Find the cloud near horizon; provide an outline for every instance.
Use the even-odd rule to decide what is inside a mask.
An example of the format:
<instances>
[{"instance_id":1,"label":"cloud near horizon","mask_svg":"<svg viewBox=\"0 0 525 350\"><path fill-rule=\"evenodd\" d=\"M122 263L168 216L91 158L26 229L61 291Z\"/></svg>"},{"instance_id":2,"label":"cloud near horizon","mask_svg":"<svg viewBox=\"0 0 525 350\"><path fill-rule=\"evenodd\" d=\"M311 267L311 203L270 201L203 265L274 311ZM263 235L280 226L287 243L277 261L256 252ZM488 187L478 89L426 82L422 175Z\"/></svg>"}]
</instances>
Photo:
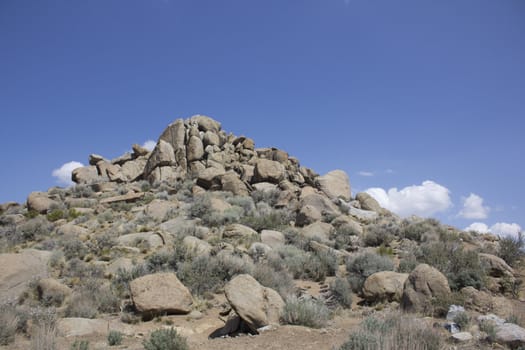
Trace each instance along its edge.
<instances>
[{"instance_id":1,"label":"cloud near horizon","mask_svg":"<svg viewBox=\"0 0 525 350\"><path fill-rule=\"evenodd\" d=\"M475 222L470 225L463 230L468 231L475 231L481 233L493 233L500 236L509 236L516 237L521 230L522 230L521 226L516 223L508 223L500 222L495 224L490 227L486 224L481 222Z\"/></svg>"},{"instance_id":2,"label":"cloud near horizon","mask_svg":"<svg viewBox=\"0 0 525 350\"><path fill-rule=\"evenodd\" d=\"M85 166L81 163L76 161L71 161L64 164L59 168L53 170L52 172L52 176L56 178L56 182L61 185L66 186L70 186L74 184L74 183L71 178L72 171L77 168Z\"/></svg>"},{"instance_id":3,"label":"cloud near horizon","mask_svg":"<svg viewBox=\"0 0 525 350\"><path fill-rule=\"evenodd\" d=\"M419 185L408 186L400 190L396 188L392 188L387 191L382 188L370 188L365 191L377 200L381 206L403 217L414 215L426 217L431 216L439 212L443 212L452 207L452 202L450 196L450 191L445 187L432 181L428 180Z\"/></svg>"},{"instance_id":4,"label":"cloud near horizon","mask_svg":"<svg viewBox=\"0 0 525 350\"><path fill-rule=\"evenodd\" d=\"M148 151L152 151L155 147L156 145L156 141L152 140L148 140L143 143L142 147L148 150Z\"/></svg>"},{"instance_id":5,"label":"cloud near horizon","mask_svg":"<svg viewBox=\"0 0 525 350\"><path fill-rule=\"evenodd\" d=\"M458 216L466 219L486 219L491 208L483 205L483 198L478 195L472 193L467 197L463 197L463 209L459 212Z\"/></svg>"}]
</instances>

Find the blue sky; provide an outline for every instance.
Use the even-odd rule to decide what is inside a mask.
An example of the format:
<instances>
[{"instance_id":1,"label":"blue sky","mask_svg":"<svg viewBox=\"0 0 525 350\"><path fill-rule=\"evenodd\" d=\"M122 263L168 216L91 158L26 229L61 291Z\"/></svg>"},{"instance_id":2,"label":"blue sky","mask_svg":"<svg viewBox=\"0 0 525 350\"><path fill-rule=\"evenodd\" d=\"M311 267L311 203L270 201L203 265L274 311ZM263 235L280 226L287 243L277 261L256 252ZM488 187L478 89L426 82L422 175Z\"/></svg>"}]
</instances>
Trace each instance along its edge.
<instances>
[{"instance_id":1,"label":"blue sky","mask_svg":"<svg viewBox=\"0 0 525 350\"><path fill-rule=\"evenodd\" d=\"M132 144L157 138L167 124L177 118L203 113L223 122L223 129L254 138L258 146L274 146L284 149L321 174L338 167L349 173L354 192L368 189L386 205L404 215L414 213L434 216L461 229L477 221L479 229L501 229L498 223L525 225L524 155L525 100L525 2L521 0L218 0L92 0L88 1L2 0L0 4L0 146L3 151L0 190L0 201L24 201L29 192L57 185L53 170L70 161L86 162L90 152L111 158L126 152Z\"/></svg>"}]
</instances>

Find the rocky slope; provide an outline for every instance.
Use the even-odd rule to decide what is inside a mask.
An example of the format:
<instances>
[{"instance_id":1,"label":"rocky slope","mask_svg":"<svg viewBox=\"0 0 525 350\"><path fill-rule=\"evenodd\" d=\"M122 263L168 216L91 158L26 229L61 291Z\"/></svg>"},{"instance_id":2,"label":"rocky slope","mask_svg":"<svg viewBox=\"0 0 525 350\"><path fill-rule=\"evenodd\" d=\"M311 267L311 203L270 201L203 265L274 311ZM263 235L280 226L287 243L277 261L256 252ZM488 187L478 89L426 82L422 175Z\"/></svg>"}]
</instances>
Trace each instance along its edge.
<instances>
[{"instance_id":1,"label":"rocky slope","mask_svg":"<svg viewBox=\"0 0 525 350\"><path fill-rule=\"evenodd\" d=\"M36 348L68 348L81 341L89 341L91 348L106 348L110 331L123 335L121 348L139 349L154 329L174 327L188 340L191 349L232 348L309 348L353 348L345 340L350 336L355 343L359 323L365 316L395 321L397 331L386 334L371 333L370 337L391 338L391 348L402 348L392 334L417 334L418 349L454 346L461 348L491 348L493 342L512 348L525 347L523 278L519 251L515 242L501 241L498 237L461 231L433 220L418 218L402 219L380 207L366 192L352 196L348 175L339 169L320 176L281 149L256 147L252 138L225 133L220 123L206 116L195 116L174 121L162 132L152 152L133 144L133 151L112 160L93 154L89 156L89 166L74 169L72 178L76 185L70 188L52 188L45 192L30 193L26 203L5 203L0 206L0 346L16 349ZM465 307L460 318L444 319L452 303ZM401 311L411 313L409 319L398 316ZM411 322L424 316L432 316L416 323Z\"/></svg>"}]
</instances>

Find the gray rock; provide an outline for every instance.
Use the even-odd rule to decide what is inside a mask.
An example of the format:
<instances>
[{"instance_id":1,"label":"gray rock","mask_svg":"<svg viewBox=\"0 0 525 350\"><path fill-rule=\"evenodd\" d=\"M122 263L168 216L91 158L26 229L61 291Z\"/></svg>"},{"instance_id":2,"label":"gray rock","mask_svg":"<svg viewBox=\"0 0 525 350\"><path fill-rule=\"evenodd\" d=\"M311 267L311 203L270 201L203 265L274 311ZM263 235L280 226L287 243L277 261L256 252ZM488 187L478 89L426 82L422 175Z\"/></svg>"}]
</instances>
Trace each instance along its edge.
<instances>
[{"instance_id":1,"label":"gray rock","mask_svg":"<svg viewBox=\"0 0 525 350\"><path fill-rule=\"evenodd\" d=\"M88 166L84 167L75 168L72 172L72 181L78 184L91 184L103 181L107 181L107 178L102 178L104 177L99 176L96 166Z\"/></svg>"},{"instance_id":2,"label":"gray rock","mask_svg":"<svg viewBox=\"0 0 525 350\"><path fill-rule=\"evenodd\" d=\"M207 131L211 131L216 133L220 131L221 129L221 123L207 116L201 115L195 115L190 118L190 122L198 125L198 129L205 132Z\"/></svg>"},{"instance_id":3,"label":"gray rock","mask_svg":"<svg viewBox=\"0 0 525 350\"><path fill-rule=\"evenodd\" d=\"M223 232L223 237L230 238L234 238L249 237L258 236L258 232L249 227L241 224L232 224L225 227L225 228Z\"/></svg>"},{"instance_id":4,"label":"gray rock","mask_svg":"<svg viewBox=\"0 0 525 350\"><path fill-rule=\"evenodd\" d=\"M184 237L183 242L184 246L189 250L196 253L198 256L203 255L209 255L211 251L212 247L209 243L198 238L193 236L188 236Z\"/></svg>"},{"instance_id":5,"label":"gray rock","mask_svg":"<svg viewBox=\"0 0 525 350\"><path fill-rule=\"evenodd\" d=\"M373 211L378 213L382 213L383 209L375 199L367 193L365 192L361 192L356 195L356 200L358 200L362 209L365 210Z\"/></svg>"},{"instance_id":6,"label":"gray rock","mask_svg":"<svg viewBox=\"0 0 525 350\"><path fill-rule=\"evenodd\" d=\"M351 197L351 189L348 175L342 170L334 170L322 176L318 177L317 181L318 181L320 189L331 199L341 198L346 201L349 201Z\"/></svg>"},{"instance_id":7,"label":"gray rock","mask_svg":"<svg viewBox=\"0 0 525 350\"><path fill-rule=\"evenodd\" d=\"M366 222L372 221L376 219L378 217L378 213L377 212L359 209L350 206L349 211L350 215L354 216L356 218L361 221Z\"/></svg>"},{"instance_id":8,"label":"gray rock","mask_svg":"<svg viewBox=\"0 0 525 350\"><path fill-rule=\"evenodd\" d=\"M191 136L188 142L186 151L187 151L186 157L187 157L188 162L199 160L204 156L204 146L200 138L196 136Z\"/></svg>"},{"instance_id":9,"label":"gray rock","mask_svg":"<svg viewBox=\"0 0 525 350\"><path fill-rule=\"evenodd\" d=\"M246 185L239 177L234 171L229 171L220 178L222 190L230 192L235 195L244 196L248 196L249 192Z\"/></svg>"},{"instance_id":10,"label":"gray rock","mask_svg":"<svg viewBox=\"0 0 525 350\"><path fill-rule=\"evenodd\" d=\"M327 223L321 222L318 221L302 228L301 232L303 236L311 240L315 240L324 243L330 243L330 236L333 234L334 230L333 226Z\"/></svg>"},{"instance_id":11,"label":"gray rock","mask_svg":"<svg viewBox=\"0 0 525 350\"><path fill-rule=\"evenodd\" d=\"M176 211L180 204L175 200L168 201L164 200L156 199L147 204L144 210L145 214L157 220L162 221L170 214Z\"/></svg>"},{"instance_id":12,"label":"gray rock","mask_svg":"<svg viewBox=\"0 0 525 350\"><path fill-rule=\"evenodd\" d=\"M274 161L266 159L259 159L255 165L253 181L256 183L263 182L278 183L285 178L285 168L281 163Z\"/></svg>"},{"instance_id":13,"label":"gray rock","mask_svg":"<svg viewBox=\"0 0 525 350\"><path fill-rule=\"evenodd\" d=\"M444 299L450 295L451 291L446 277L438 270L426 264L420 264L410 273L408 278L405 283L401 306L408 311L422 312L425 306L430 302L432 298Z\"/></svg>"},{"instance_id":14,"label":"gray rock","mask_svg":"<svg viewBox=\"0 0 525 350\"><path fill-rule=\"evenodd\" d=\"M369 276L365 281L363 288L363 294L365 298L370 301L401 301L402 295L403 295L404 285L409 275L406 273L399 273L391 271L380 271L382 272L377 272Z\"/></svg>"},{"instance_id":15,"label":"gray rock","mask_svg":"<svg viewBox=\"0 0 525 350\"><path fill-rule=\"evenodd\" d=\"M473 338L472 334L468 332L459 332L458 333L454 333L451 337L455 342L462 343L471 341Z\"/></svg>"},{"instance_id":16,"label":"gray rock","mask_svg":"<svg viewBox=\"0 0 525 350\"><path fill-rule=\"evenodd\" d=\"M126 246L131 247L136 247L145 242L147 243L150 248L157 248L163 246L165 242L162 236L156 232L140 232L138 233L134 233L123 235L118 237L117 240L118 245Z\"/></svg>"},{"instance_id":17,"label":"gray rock","mask_svg":"<svg viewBox=\"0 0 525 350\"><path fill-rule=\"evenodd\" d=\"M161 139L160 139L154 149L151 153L144 168L144 176L147 177L156 169L159 167L168 167L175 166L177 163L174 150L171 144Z\"/></svg>"},{"instance_id":18,"label":"gray rock","mask_svg":"<svg viewBox=\"0 0 525 350\"><path fill-rule=\"evenodd\" d=\"M496 341L501 344L504 344L514 349L525 345L525 329L515 324L509 323L505 323L496 327Z\"/></svg>"}]
</instances>

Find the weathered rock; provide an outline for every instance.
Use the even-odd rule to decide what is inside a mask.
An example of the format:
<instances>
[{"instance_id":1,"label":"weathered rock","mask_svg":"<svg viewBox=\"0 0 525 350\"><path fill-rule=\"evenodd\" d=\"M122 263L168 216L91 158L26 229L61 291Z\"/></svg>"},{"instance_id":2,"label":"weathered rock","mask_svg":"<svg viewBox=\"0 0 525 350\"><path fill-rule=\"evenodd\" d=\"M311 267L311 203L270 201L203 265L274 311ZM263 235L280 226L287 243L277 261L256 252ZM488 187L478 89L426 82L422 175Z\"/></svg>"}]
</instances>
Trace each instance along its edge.
<instances>
[{"instance_id":1,"label":"weathered rock","mask_svg":"<svg viewBox=\"0 0 525 350\"><path fill-rule=\"evenodd\" d=\"M157 220L165 220L168 215L174 213L179 206L179 203L175 200L169 201L165 200L156 199L147 204L144 210L145 214Z\"/></svg>"},{"instance_id":2,"label":"weathered rock","mask_svg":"<svg viewBox=\"0 0 525 350\"><path fill-rule=\"evenodd\" d=\"M99 161L96 165L99 176L106 177L111 181L118 182L122 182L125 181L125 180L121 173L120 166L105 160L101 160L103 161Z\"/></svg>"},{"instance_id":3,"label":"weathered rock","mask_svg":"<svg viewBox=\"0 0 525 350\"><path fill-rule=\"evenodd\" d=\"M301 209L300 210L297 216L297 225L302 226L307 225L313 222L321 220L323 216L336 217L340 215L338 208L326 197L322 195L316 193L312 193L307 195L302 198L299 205Z\"/></svg>"},{"instance_id":4,"label":"weathered rock","mask_svg":"<svg viewBox=\"0 0 525 350\"><path fill-rule=\"evenodd\" d=\"M350 215L351 215L361 221L365 222L369 222L374 220L378 217L378 213L374 211L359 209L352 207L350 207L349 210Z\"/></svg>"},{"instance_id":5,"label":"weathered rock","mask_svg":"<svg viewBox=\"0 0 525 350\"><path fill-rule=\"evenodd\" d=\"M468 332L459 332L451 335L451 337L455 342L462 343L471 341L473 338L472 334Z\"/></svg>"},{"instance_id":6,"label":"weathered rock","mask_svg":"<svg viewBox=\"0 0 525 350\"><path fill-rule=\"evenodd\" d=\"M249 227L241 224L232 224L225 227L223 234L223 237L229 238L233 238L248 237L258 236L258 232Z\"/></svg>"},{"instance_id":7,"label":"weathered rock","mask_svg":"<svg viewBox=\"0 0 525 350\"><path fill-rule=\"evenodd\" d=\"M190 118L190 122L192 123L196 123L198 125L198 129L205 132L207 131L211 131L216 133L220 131L221 129L221 123L209 117L202 115L195 115Z\"/></svg>"},{"instance_id":8,"label":"weathered rock","mask_svg":"<svg viewBox=\"0 0 525 350\"><path fill-rule=\"evenodd\" d=\"M489 254L483 253L479 253L479 257L487 272L489 276L496 277L513 276L514 272L512 268L502 259L496 256Z\"/></svg>"},{"instance_id":9,"label":"weathered rock","mask_svg":"<svg viewBox=\"0 0 525 350\"><path fill-rule=\"evenodd\" d=\"M351 255L351 254L345 251L339 250L332 248L327 245L320 243L316 241L313 240L309 242L309 244L310 248L315 252L325 254L329 254L335 256L339 265L343 265Z\"/></svg>"},{"instance_id":10,"label":"weathered rock","mask_svg":"<svg viewBox=\"0 0 525 350\"><path fill-rule=\"evenodd\" d=\"M461 289L460 292L464 299L464 304L468 309L476 311L482 313L486 313L492 311L493 307L493 302L492 297L490 294L483 291L476 290L474 287L469 286Z\"/></svg>"},{"instance_id":11,"label":"weathered rock","mask_svg":"<svg viewBox=\"0 0 525 350\"><path fill-rule=\"evenodd\" d=\"M61 306L66 297L68 297L71 295L72 291L69 287L52 278L43 278L38 281L37 286L37 291L39 300L44 302L48 305Z\"/></svg>"},{"instance_id":12,"label":"weathered rock","mask_svg":"<svg viewBox=\"0 0 525 350\"><path fill-rule=\"evenodd\" d=\"M151 153L144 168L144 176L147 177L156 169L160 167L169 167L177 165L177 163L174 150L171 144L161 139L160 139L154 149Z\"/></svg>"},{"instance_id":13,"label":"weathered rock","mask_svg":"<svg viewBox=\"0 0 525 350\"><path fill-rule=\"evenodd\" d=\"M77 237L88 234L89 230L83 227L81 227L72 223L68 223L57 227L56 232L58 233L56 234L67 236L73 236Z\"/></svg>"},{"instance_id":14,"label":"weathered rock","mask_svg":"<svg viewBox=\"0 0 525 350\"><path fill-rule=\"evenodd\" d=\"M133 260L129 258L121 257L120 257L109 264L106 268L106 273L110 275L114 275L118 273L120 271L126 271L131 272L133 268Z\"/></svg>"},{"instance_id":15,"label":"weathered rock","mask_svg":"<svg viewBox=\"0 0 525 350\"><path fill-rule=\"evenodd\" d=\"M147 158L138 158L138 159L124 163L121 167L120 171L123 179L126 181L136 181L142 174L147 163Z\"/></svg>"},{"instance_id":16,"label":"weathered rock","mask_svg":"<svg viewBox=\"0 0 525 350\"><path fill-rule=\"evenodd\" d=\"M216 184L220 183L221 176L225 174L224 168L214 167L209 167L199 173L197 177L197 185L202 187L205 189L210 189Z\"/></svg>"},{"instance_id":17,"label":"weathered rock","mask_svg":"<svg viewBox=\"0 0 525 350\"><path fill-rule=\"evenodd\" d=\"M193 236L188 236L184 237L183 242L184 246L189 250L196 253L198 256L202 255L206 255L210 254L212 248L210 244L209 243L198 238Z\"/></svg>"},{"instance_id":18,"label":"weathered rock","mask_svg":"<svg viewBox=\"0 0 525 350\"><path fill-rule=\"evenodd\" d=\"M233 278L224 288L226 297L231 306L240 318L245 321L254 332L259 328L271 325L278 325L280 314L284 306L284 302L278 293L272 289L263 287L251 276L246 274L242 274Z\"/></svg>"},{"instance_id":19,"label":"weathered rock","mask_svg":"<svg viewBox=\"0 0 525 350\"><path fill-rule=\"evenodd\" d=\"M174 150L179 150L185 148L185 141L186 133L183 119L178 119L172 123L168 125L168 126L163 132L159 139L164 141L170 144Z\"/></svg>"},{"instance_id":20,"label":"weathered rock","mask_svg":"<svg viewBox=\"0 0 525 350\"><path fill-rule=\"evenodd\" d=\"M525 346L525 329L515 324L511 323L504 323L504 324L496 327L496 341L501 344L505 344L513 349L516 349L522 346Z\"/></svg>"},{"instance_id":21,"label":"weathered rock","mask_svg":"<svg viewBox=\"0 0 525 350\"><path fill-rule=\"evenodd\" d=\"M28 249L17 253L10 253L0 254L0 300L5 300L19 297L21 293L25 290L29 282L36 277L47 277L48 273L48 262L53 252Z\"/></svg>"},{"instance_id":22,"label":"weathered rock","mask_svg":"<svg viewBox=\"0 0 525 350\"><path fill-rule=\"evenodd\" d=\"M137 144L133 144L132 146L133 154L134 158L137 158L141 156L146 156L150 151L147 149Z\"/></svg>"},{"instance_id":23,"label":"weathered rock","mask_svg":"<svg viewBox=\"0 0 525 350\"><path fill-rule=\"evenodd\" d=\"M401 306L406 310L409 311L421 312L433 298L443 299L449 296L451 292L447 278L438 270L426 264L420 264L409 275L405 283Z\"/></svg>"},{"instance_id":24,"label":"weathered rock","mask_svg":"<svg viewBox=\"0 0 525 350\"><path fill-rule=\"evenodd\" d=\"M382 213L383 209L379 204L372 196L365 192L361 192L356 195L356 200L358 200L362 209L365 210L373 211L378 213Z\"/></svg>"},{"instance_id":25,"label":"weathered rock","mask_svg":"<svg viewBox=\"0 0 525 350\"><path fill-rule=\"evenodd\" d=\"M261 235L261 242L269 246L274 249L285 244L285 239L284 234L278 231L270 230L262 230Z\"/></svg>"},{"instance_id":26,"label":"weathered rock","mask_svg":"<svg viewBox=\"0 0 525 350\"><path fill-rule=\"evenodd\" d=\"M96 166L87 166L85 167L81 167L77 168L72 171L72 181L78 184L90 184L106 180L104 178L99 176Z\"/></svg>"},{"instance_id":27,"label":"weathered rock","mask_svg":"<svg viewBox=\"0 0 525 350\"><path fill-rule=\"evenodd\" d=\"M233 193L234 195L247 196L250 194L246 185L239 177L234 171L230 171L226 173L221 177L221 186L223 191L228 191Z\"/></svg>"},{"instance_id":28,"label":"weathered rock","mask_svg":"<svg viewBox=\"0 0 525 350\"><path fill-rule=\"evenodd\" d=\"M272 249L271 247L263 243L259 242L255 242L250 245L248 251L252 257L257 256L267 256L267 255Z\"/></svg>"},{"instance_id":29,"label":"weathered rock","mask_svg":"<svg viewBox=\"0 0 525 350\"><path fill-rule=\"evenodd\" d=\"M265 182L278 183L285 178L285 168L281 163L274 161L266 159L259 159L255 165L253 181L256 183L259 182Z\"/></svg>"},{"instance_id":30,"label":"weathered rock","mask_svg":"<svg viewBox=\"0 0 525 350\"><path fill-rule=\"evenodd\" d=\"M130 282L130 290L132 299L136 309L146 318L161 314L186 314L191 312L192 297L188 289L182 284L174 273L157 273L140 277Z\"/></svg>"},{"instance_id":31,"label":"weathered rock","mask_svg":"<svg viewBox=\"0 0 525 350\"><path fill-rule=\"evenodd\" d=\"M220 145L220 139L218 135L214 132L210 131L206 131L204 135L203 136L203 143L205 147L210 145L212 146L216 146Z\"/></svg>"},{"instance_id":32,"label":"weathered rock","mask_svg":"<svg viewBox=\"0 0 525 350\"><path fill-rule=\"evenodd\" d=\"M391 271L380 271L382 272L377 272L369 276L365 281L362 291L365 298L370 301L401 301L403 293L404 285L409 275L406 273L398 273Z\"/></svg>"},{"instance_id":33,"label":"weathered rock","mask_svg":"<svg viewBox=\"0 0 525 350\"><path fill-rule=\"evenodd\" d=\"M345 215L341 215L332 221L331 224L336 228L338 232L344 232L350 235L354 235L359 236L363 234L363 227L351 217Z\"/></svg>"},{"instance_id":34,"label":"weathered rock","mask_svg":"<svg viewBox=\"0 0 525 350\"><path fill-rule=\"evenodd\" d=\"M341 198L344 200L349 201L351 197L351 189L348 175L342 170L335 170L321 176L317 179L320 189L331 199Z\"/></svg>"},{"instance_id":35,"label":"weathered rock","mask_svg":"<svg viewBox=\"0 0 525 350\"><path fill-rule=\"evenodd\" d=\"M43 192L31 192L27 199L27 206L28 210L33 210L39 213L45 214L49 210L53 207L58 206L58 202L53 200L48 197L47 193Z\"/></svg>"},{"instance_id":36,"label":"weathered rock","mask_svg":"<svg viewBox=\"0 0 525 350\"><path fill-rule=\"evenodd\" d=\"M95 166L94 165L98 164L97 163L101 161L105 161L106 160L103 156L96 154L90 154L89 157L89 165Z\"/></svg>"},{"instance_id":37,"label":"weathered rock","mask_svg":"<svg viewBox=\"0 0 525 350\"><path fill-rule=\"evenodd\" d=\"M311 224L302 228L301 232L303 236L311 240L316 240L323 243L330 243L330 236L333 234L334 230L333 226L327 223L317 221Z\"/></svg>"},{"instance_id":38,"label":"weathered rock","mask_svg":"<svg viewBox=\"0 0 525 350\"><path fill-rule=\"evenodd\" d=\"M144 193L140 192L141 193L136 193L130 192L128 193L123 195L106 198L103 199L99 202L102 204L109 204L117 202L132 202L136 201L144 196Z\"/></svg>"},{"instance_id":39,"label":"weathered rock","mask_svg":"<svg viewBox=\"0 0 525 350\"><path fill-rule=\"evenodd\" d=\"M150 183L160 183L164 182L169 183L173 183L179 181L185 177L186 173L186 167L179 166L175 167L171 166L162 166L154 169L146 178Z\"/></svg>"},{"instance_id":40,"label":"weathered rock","mask_svg":"<svg viewBox=\"0 0 525 350\"><path fill-rule=\"evenodd\" d=\"M57 330L58 334L63 336L67 338L70 337L76 337L92 335L97 334L106 334L108 331L108 323L106 320L98 319L74 318L63 318L58 320L57 325Z\"/></svg>"},{"instance_id":41,"label":"weathered rock","mask_svg":"<svg viewBox=\"0 0 525 350\"><path fill-rule=\"evenodd\" d=\"M187 159L189 162L199 160L204 156L204 146L200 138L196 136L191 136L188 142L187 147Z\"/></svg>"},{"instance_id":42,"label":"weathered rock","mask_svg":"<svg viewBox=\"0 0 525 350\"><path fill-rule=\"evenodd\" d=\"M118 237L117 240L118 245L133 247L137 247L143 244L147 244L148 248L157 248L163 246L165 243L163 237L159 233L155 232L140 232L138 233L134 233L123 235Z\"/></svg>"}]
</instances>

